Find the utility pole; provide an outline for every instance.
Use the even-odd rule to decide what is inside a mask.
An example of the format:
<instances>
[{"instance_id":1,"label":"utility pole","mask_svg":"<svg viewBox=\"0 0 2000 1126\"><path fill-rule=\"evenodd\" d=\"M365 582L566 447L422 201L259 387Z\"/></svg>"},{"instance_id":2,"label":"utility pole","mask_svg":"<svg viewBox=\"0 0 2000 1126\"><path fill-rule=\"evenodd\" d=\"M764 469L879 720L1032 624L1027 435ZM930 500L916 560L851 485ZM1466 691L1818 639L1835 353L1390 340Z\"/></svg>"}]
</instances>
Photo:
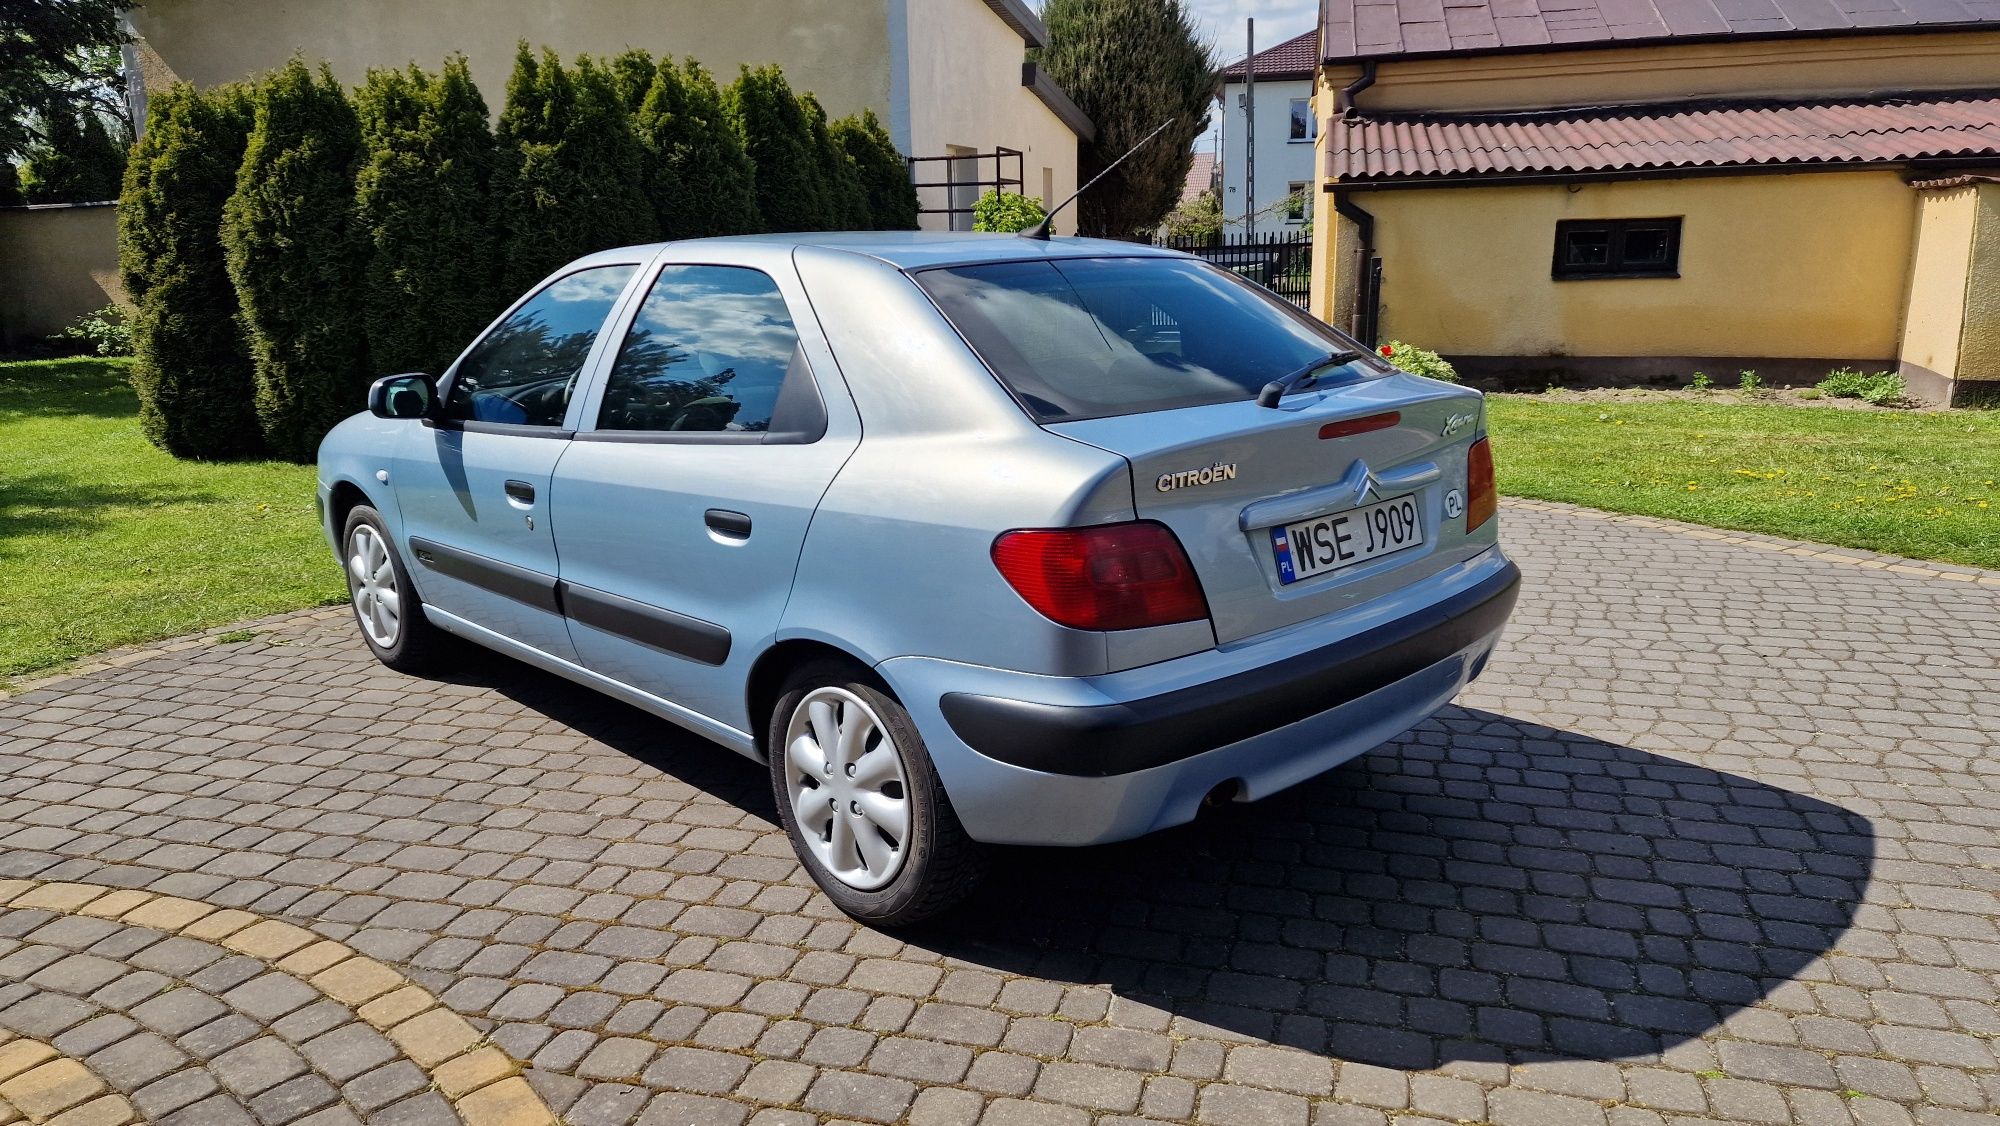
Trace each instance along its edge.
<instances>
[{"instance_id":1,"label":"utility pole","mask_svg":"<svg viewBox=\"0 0 2000 1126\"><path fill-rule=\"evenodd\" d=\"M1256 211L1254 186L1255 106L1255 71L1254 18L1248 18L1246 22L1245 90L1244 99L1246 119L1244 142L1245 146L1245 209L1244 218L1246 235L1253 233Z\"/></svg>"}]
</instances>

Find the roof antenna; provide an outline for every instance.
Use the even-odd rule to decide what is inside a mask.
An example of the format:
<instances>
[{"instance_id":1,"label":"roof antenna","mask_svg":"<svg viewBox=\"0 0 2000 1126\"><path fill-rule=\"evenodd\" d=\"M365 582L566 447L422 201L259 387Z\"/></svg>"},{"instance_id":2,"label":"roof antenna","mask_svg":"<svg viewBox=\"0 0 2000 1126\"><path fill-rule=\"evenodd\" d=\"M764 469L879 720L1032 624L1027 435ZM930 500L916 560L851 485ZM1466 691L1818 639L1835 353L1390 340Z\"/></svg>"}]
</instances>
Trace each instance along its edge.
<instances>
[{"instance_id":1,"label":"roof antenna","mask_svg":"<svg viewBox=\"0 0 2000 1126\"><path fill-rule=\"evenodd\" d=\"M1051 223L1058 213L1124 161L1174 123L1175 119L1169 118L1139 142L1107 166L1058 205L1048 211L1043 219L1033 226L1019 232L1019 237L1045 242L1049 240Z\"/></svg>"}]
</instances>

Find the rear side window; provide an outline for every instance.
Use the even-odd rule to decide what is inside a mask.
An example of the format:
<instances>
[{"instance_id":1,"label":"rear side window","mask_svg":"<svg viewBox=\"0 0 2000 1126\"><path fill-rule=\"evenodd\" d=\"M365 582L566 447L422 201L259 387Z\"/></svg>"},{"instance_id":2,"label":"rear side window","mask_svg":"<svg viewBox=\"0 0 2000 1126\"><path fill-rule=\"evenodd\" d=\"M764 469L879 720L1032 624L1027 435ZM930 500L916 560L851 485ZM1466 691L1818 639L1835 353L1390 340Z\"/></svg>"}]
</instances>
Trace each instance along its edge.
<instances>
[{"instance_id":1,"label":"rear side window","mask_svg":"<svg viewBox=\"0 0 2000 1126\"><path fill-rule=\"evenodd\" d=\"M628 264L580 270L549 284L495 327L461 360L452 379L443 414L453 420L554 427L561 426L578 377L602 326L637 268Z\"/></svg>"},{"instance_id":2,"label":"rear side window","mask_svg":"<svg viewBox=\"0 0 2000 1126\"><path fill-rule=\"evenodd\" d=\"M1082 258L978 265L922 271L913 276L986 363L1038 421L1050 423L1252 399L1263 386L1333 352L1354 351L1363 355L1321 377L1321 385L1378 376L1392 370L1353 340L1300 313L1263 290L1205 263L1173 258Z\"/></svg>"},{"instance_id":3,"label":"rear side window","mask_svg":"<svg viewBox=\"0 0 2000 1126\"><path fill-rule=\"evenodd\" d=\"M768 432L787 378L801 364L796 327L774 280L757 269L701 265L671 265L664 267L639 310L607 383L597 425L603 430L673 432Z\"/></svg>"}]
</instances>

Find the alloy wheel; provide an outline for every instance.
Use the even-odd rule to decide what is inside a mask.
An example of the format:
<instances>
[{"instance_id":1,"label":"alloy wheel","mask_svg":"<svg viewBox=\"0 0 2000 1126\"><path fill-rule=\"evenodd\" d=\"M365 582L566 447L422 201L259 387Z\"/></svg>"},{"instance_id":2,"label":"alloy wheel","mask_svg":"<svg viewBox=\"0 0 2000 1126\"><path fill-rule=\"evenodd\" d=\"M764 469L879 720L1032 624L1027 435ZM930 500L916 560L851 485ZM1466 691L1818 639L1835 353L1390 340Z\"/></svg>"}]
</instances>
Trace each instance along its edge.
<instances>
[{"instance_id":1,"label":"alloy wheel","mask_svg":"<svg viewBox=\"0 0 2000 1126\"><path fill-rule=\"evenodd\" d=\"M386 542L376 528L368 523L356 524L349 537L347 567L351 597L357 618L368 638L379 648L388 649L396 644L401 628L401 609L395 569Z\"/></svg>"},{"instance_id":2,"label":"alloy wheel","mask_svg":"<svg viewBox=\"0 0 2000 1126\"><path fill-rule=\"evenodd\" d=\"M802 840L820 864L844 884L869 892L887 886L900 872L907 856L911 821L909 791L903 761L885 724L865 700L842 687L822 687L809 692L793 711L787 726L784 748L786 789Z\"/></svg>"}]
</instances>

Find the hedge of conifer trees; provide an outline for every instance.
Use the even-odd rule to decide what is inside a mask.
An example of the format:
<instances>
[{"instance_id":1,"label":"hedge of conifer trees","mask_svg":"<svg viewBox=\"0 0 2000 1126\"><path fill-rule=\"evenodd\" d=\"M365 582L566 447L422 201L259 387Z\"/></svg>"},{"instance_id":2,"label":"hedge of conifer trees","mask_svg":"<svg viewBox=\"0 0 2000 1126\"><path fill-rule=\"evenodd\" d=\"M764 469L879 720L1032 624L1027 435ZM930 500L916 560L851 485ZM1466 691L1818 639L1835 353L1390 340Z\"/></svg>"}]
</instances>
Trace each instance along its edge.
<instances>
[{"instance_id":1,"label":"hedge of conifer trees","mask_svg":"<svg viewBox=\"0 0 2000 1126\"><path fill-rule=\"evenodd\" d=\"M183 84L150 100L148 124L126 170L120 214L121 269L136 306L134 380L147 436L177 457L220 458L265 454L310 461L327 429L355 410L372 375L411 370L440 372L484 325L553 269L588 252L637 242L761 231L915 228L917 203L904 160L872 112L831 122L811 93L794 93L777 67L746 68L725 87L697 63L630 51L615 58L564 60L523 43L496 123L460 56L440 69L373 70L353 93L299 58L255 82L201 91Z\"/></svg>"}]
</instances>

